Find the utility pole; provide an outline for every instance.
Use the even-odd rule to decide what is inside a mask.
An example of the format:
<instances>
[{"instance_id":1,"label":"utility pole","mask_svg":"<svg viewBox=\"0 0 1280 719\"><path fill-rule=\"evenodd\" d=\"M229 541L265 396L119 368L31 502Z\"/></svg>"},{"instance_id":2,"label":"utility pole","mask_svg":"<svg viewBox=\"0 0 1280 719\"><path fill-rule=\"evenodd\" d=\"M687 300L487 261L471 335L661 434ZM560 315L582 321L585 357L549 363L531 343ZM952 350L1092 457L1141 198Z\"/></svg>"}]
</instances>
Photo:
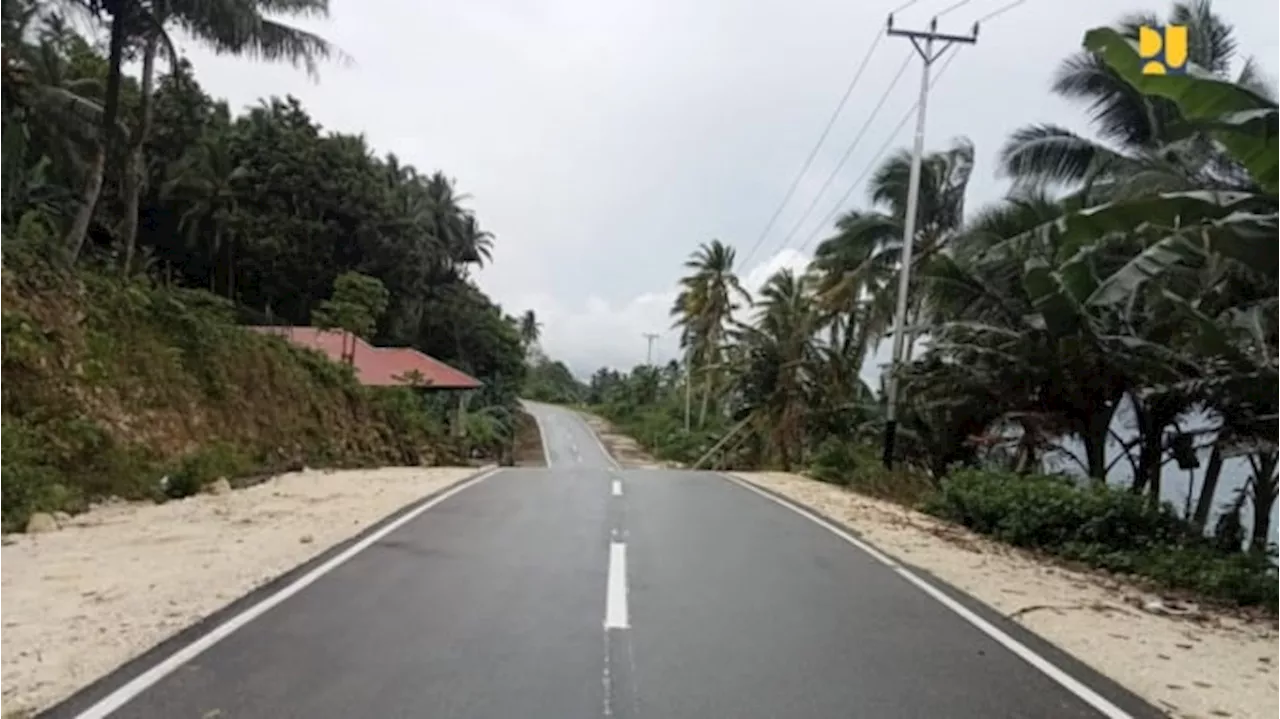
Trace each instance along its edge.
<instances>
[{"instance_id":1,"label":"utility pole","mask_svg":"<svg viewBox=\"0 0 1280 719\"><path fill-rule=\"evenodd\" d=\"M641 335L647 339L646 365L652 366L652 355L653 343L660 335L656 333L644 333Z\"/></svg>"},{"instance_id":2,"label":"utility pole","mask_svg":"<svg viewBox=\"0 0 1280 719\"><path fill-rule=\"evenodd\" d=\"M972 35L966 36L937 33L937 17L932 19L928 31L901 30L893 28L893 16L889 15L887 26L887 35L908 38L923 61L907 199L906 214L904 221L903 246L894 324L892 361L886 388L886 421L883 452L883 463L886 468L892 468L897 426L898 373L904 355L912 257L918 213L919 191L931 66L955 43L973 44L977 41L978 23L974 23Z\"/></svg>"}]
</instances>

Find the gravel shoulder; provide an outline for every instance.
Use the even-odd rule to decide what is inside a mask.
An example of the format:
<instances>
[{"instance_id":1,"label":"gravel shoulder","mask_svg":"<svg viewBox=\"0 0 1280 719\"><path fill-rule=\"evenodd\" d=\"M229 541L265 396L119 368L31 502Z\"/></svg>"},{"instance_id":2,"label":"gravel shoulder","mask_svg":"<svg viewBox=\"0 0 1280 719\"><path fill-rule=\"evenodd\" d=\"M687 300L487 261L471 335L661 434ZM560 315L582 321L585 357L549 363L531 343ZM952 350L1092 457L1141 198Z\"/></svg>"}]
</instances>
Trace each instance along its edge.
<instances>
[{"instance_id":1,"label":"gravel shoulder","mask_svg":"<svg viewBox=\"0 0 1280 719\"><path fill-rule=\"evenodd\" d=\"M906 508L792 474L773 472L747 472L734 475L842 522L885 553L931 573L1024 626L1173 716L1189 719L1274 717L1278 714L1277 653L1279 637L1274 620L1256 620L1186 606L1172 615L1161 597L1100 574L1071 570L1024 552L995 543L950 524Z\"/></svg>"},{"instance_id":2,"label":"gravel shoulder","mask_svg":"<svg viewBox=\"0 0 1280 719\"><path fill-rule=\"evenodd\" d=\"M59 530L47 533L6 535L0 554L3 598L2 675L4 715L45 709L217 609L355 534L398 509L477 472L476 468L388 468L371 470L305 471L282 475L248 488L219 495L201 495L159 505L125 503L101 505L64 522Z\"/></svg>"}]
</instances>

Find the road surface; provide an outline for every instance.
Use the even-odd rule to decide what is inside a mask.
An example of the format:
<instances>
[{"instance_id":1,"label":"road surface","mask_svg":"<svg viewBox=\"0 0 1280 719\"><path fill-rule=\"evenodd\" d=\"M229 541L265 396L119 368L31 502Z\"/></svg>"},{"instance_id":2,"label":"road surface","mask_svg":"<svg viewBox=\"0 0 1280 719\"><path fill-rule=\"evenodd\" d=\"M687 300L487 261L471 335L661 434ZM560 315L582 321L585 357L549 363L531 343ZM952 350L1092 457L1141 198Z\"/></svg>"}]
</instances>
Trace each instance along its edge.
<instances>
[{"instance_id":1,"label":"road surface","mask_svg":"<svg viewBox=\"0 0 1280 719\"><path fill-rule=\"evenodd\" d=\"M206 629L235 618L279 590L271 586L50 711L49 716L191 719L404 719L757 718L915 717L964 719L1159 716L1140 701L998 618L983 614L1048 668L1040 670L904 577L826 529L769 499L710 473L618 469L581 418L566 410L533 404L546 441L549 469L505 469L449 496L198 653L173 656Z\"/></svg>"}]
</instances>

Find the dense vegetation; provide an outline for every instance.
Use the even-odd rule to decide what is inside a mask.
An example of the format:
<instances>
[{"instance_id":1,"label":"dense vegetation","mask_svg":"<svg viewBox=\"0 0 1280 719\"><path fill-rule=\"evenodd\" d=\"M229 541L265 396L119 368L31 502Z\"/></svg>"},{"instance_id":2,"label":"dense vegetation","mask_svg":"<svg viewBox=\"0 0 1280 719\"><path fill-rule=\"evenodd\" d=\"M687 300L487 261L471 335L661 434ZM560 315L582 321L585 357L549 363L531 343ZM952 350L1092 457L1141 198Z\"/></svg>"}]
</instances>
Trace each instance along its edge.
<instances>
[{"instance_id":1,"label":"dense vegetation","mask_svg":"<svg viewBox=\"0 0 1280 719\"><path fill-rule=\"evenodd\" d=\"M1277 497L1277 105L1249 61L1239 71L1232 31L1204 2L1175 6L1170 21L1191 25L1190 61L1199 68L1189 76L1143 76L1131 42L1138 25L1159 19L1139 16L1087 34L1082 51L1061 63L1053 91L1089 107L1096 138L1044 123L1016 131L1000 151L1001 171L1012 180L1005 200L970 212L964 204L975 149L965 139L923 158L906 355L898 374L903 400L894 472L881 468L877 443L885 428L883 398L858 377L869 350L891 333L910 163L905 150L883 161L869 184L869 205L843 213L805 272L780 271L752 298L737 280L734 248L715 240L692 254L672 313L681 332L684 362L620 373L605 368L592 377L588 400L665 458L735 467L811 468L818 478L921 503L932 511L1007 540L1244 603L1275 604L1277 582L1267 556L1271 512ZM1162 504L1162 480L1171 462L1184 469L1206 462L1199 495L1186 497L1185 517ZM1243 457L1252 471L1237 496L1221 498L1217 486L1225 461ZM1074 482L1045 476L1048 458L1075 460ZM1116 490L1118 462L1130 464L1131 482ZM1062 450L1065 439L1083 445L1083 458Z\"/></svg>"},{"instance_id":2,"label":"dense vegetation","mask_svg":"<svg viewBox=\"0 0 1280 719\"><path fill-rule=\"evenodd\" d=\"M312 15L328 12L325 0L290 3L55 3L3 0L4 518L10 528L34 509L74 508L98 494L152 495L162 474L205 478L306 463L350 464L431 461L500 452L512 437L527 348L519 319L505 315L468 276L490 257L493 243L446 174L421 174L392 155L377 157L362 137L324 131L294 98L268 98L239 116L203 91L167 33L175 28L220 52L295 63L315 74L324 59L342 55L324 40L281 23L266 12ZM340 366L239 328L240 324L320 325L350 328L381 345L412 346L474 375L486 383L457 423L456 398L364 389ZM76 33L62 11L75 11L89 35ZM139 77L122 72L129 60L139 61Z\"/></svg>"}]
</instances>

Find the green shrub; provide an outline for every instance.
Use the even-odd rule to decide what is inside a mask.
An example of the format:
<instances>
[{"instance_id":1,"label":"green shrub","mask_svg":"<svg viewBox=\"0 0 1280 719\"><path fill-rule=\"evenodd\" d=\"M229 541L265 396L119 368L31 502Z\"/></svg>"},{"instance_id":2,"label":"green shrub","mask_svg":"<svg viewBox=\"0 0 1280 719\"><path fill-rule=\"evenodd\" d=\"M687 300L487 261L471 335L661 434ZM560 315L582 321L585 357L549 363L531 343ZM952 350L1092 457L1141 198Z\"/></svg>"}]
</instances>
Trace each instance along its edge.
<instances>
[{"instance_id":1,"label":"green shrub","mask_svg":"<svg viewBox=\"0 0 1280 719\"><path fill-rule=\"evenodd\" d=\"M195 495L207 484L219 478L231 479L247 473L253 468L254 464L241 450L227 443L216 442L183 457L175 471L168 475L168 480L163 489L165 495L172 499Z\"/></svg>"},{"instance_id":2,"label":"green shrub","mask_svg":"<svg viewBox=\"0 0 1280 719\"><path fill-rule=\"evenodd\" d=\"M843 486L849 484L854 472L860 466L859 458L853 444L834 437L827 437L812 454L809 474L820 481Z\"/></svg>"},{"instance_id":3,"label":"green shrub","mask_svg":"<svg viewBox=\"0 0 1280 719\"><path fill-rule=\"evenodd\" d=\"M48 463L42 450L40 438L28 425L15 419L5 421L0 429L2 437L1 470L4 479L0 484L3 512L3 527L6 532L21 528L33 512L60 510L78 500L77 494L63 483L59 471Z\"/></svg>"},{"instance_id":4,"label":"green shrub","mask_svg":"<svg viewBox=\"0 0 1280 719\"><path fill-rule=\"evenodd\" d=\"M1188 527L1168 505L1153 506L1144 498L1123 490L1097 484L1081 486L1066 478L1042 475L1020 476L1012 473L962 469L945 480L939 493L926 503L927 511L1018 546L1040 548L1059 547L1071 543L1100 545L1117 550L1135 549L1178 542L1189 537Z\"/></svg>"},{"instance_id":5,"label":"green shrub","mask_svg":"<svg viewBox=\"0 0 1280 719\"><path fill-rule=\"evenodd\" d=\"M1215 548L1167 505L1152 506L1146 498L1121 489L1095 484L1081 485L1065 478L1050 476L1022 476L1005 472L963 470L944 481L939 492L925 503L926 511L1016 546L1036 549L1107 570L1144 577L1166 587L1190 591L1208 597L1242 605L1260 605L1276 611L1278 585L1274 566L1268 556Z\"/></svg>"},{"instance_id":6,"label":"green shrub","mask_svg":"<svg viewBox=\"0 0 1280 719\"><path fill-rule=\"evenodd\" d=\"M885 469L876 448L861 442L829 437L821 443L811 456L808 474L821 481L847 487L860 493L916 507L934 495L938 489L926 474L905 466Z\"/></svg>"}]
</instances>

